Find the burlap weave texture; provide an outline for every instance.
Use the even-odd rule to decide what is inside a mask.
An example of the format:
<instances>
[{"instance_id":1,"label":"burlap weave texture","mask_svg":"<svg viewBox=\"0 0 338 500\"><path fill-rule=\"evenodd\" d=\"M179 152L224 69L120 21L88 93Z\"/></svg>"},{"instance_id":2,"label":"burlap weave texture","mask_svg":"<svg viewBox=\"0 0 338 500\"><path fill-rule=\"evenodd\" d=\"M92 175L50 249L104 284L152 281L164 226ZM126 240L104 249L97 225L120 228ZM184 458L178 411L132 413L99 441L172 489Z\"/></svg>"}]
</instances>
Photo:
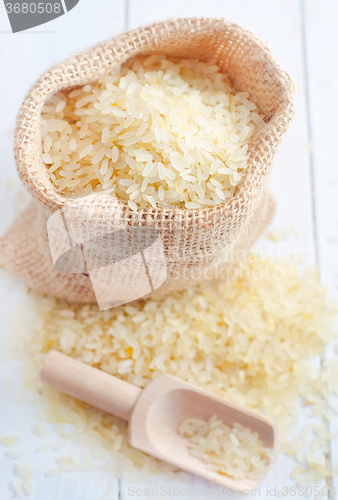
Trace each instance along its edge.
<instances>
[{"instance_id":1,"label":"burlap weave texture","mask_svg":"<svg viewBox=\"0 0 338 500\"><path fill-rule=\"evenodd\" d=\"M161 234L169 277L161 288L162 292L177 290L211 277L218 265L232 265L237 259L237 251L248 249L270 221L274 211L274 202L267 189L272 160L292 117L294 84L288 74L282 70L266 46L249 32L223 19L201 19L170 20L134 30L110 39L71 58L47 71L36 83L27 95L19 114L14 148L18 174L35 201L17 220L0 241L0 258L5 267L31 288L58 297L77 302L94 302L95 298L89 278L81 274L67 274L59 272L53 267L46 230L46 220L58 208L75 207L90 223L90 237L94 238L111 227L114 219L114 201L108 197L100 196L74 200L58 191L51 183L46 166L41 157L40 115L43 105L52 95L60 90L88 83L111 71L133 57L155 53L177 58L215 59L222 71L228 75L234 88L239 91L246 91L264 117L265 125L249 144L248 168L232 199L226 204L200 210L176 209L140 209L135 213L121 200L123 223L128 226L147 226L156 228ZM224 261L224 255L231 255L230 259Z\"/></svg>"}]
</instances>

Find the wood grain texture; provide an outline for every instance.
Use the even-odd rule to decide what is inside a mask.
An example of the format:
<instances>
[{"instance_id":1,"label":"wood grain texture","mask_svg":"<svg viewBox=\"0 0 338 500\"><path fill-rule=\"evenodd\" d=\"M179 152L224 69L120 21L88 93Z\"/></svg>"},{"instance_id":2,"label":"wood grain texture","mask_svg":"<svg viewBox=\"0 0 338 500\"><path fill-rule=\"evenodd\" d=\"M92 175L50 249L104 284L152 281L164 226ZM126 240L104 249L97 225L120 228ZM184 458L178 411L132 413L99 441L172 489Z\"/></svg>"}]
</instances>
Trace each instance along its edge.
<instances>
[{"instance_id":1,"label":"wood grain texture","mask_svg":"<svg viewBox=\"0 0 338 500\"><path fill-rule=\"evenodd\" d=\"M45 359L41 375L41 381L73 397L122 419L129 421L131 417L135 404L140 395L142 390L134 385L111 375L103 371L65 355L56 351L50 351Z\"/></svg>"},{"instance_id":2,"label":"wood grain texture","mask_svg":"<svg viewBox=\"0 0 338 500\"><path fill-rule=\"evenodd\" d=\"M178 431L181 422L192 417L207 421L215 415L231 428L236 422L258 433L264 446L276 452L276 429L273 421L257 413L236 405L171 375L163 373L150 382L143 390L121 379L57 351L51 350L45 359L40 375L41 381L75 398L129 422L128 429L128 439L131 446L181 469L198 475L226 488L234 489L238 487L250 490L257 487L260 481L244 478L240 482L214 471L207 470L203 462L189 453L186 440Z\"/></svg>"},{"instance_id":3,"label":"wood grain texture","mask_svg":"<svg viewBox=\"0 0 338 500\"><path fill-rule=\"evenodd\" d=\"M208 471L200 460L189 453L186 440L178 431L179 426L183 420L193 417L207 421L214 415L230 427L237 422L259 434L260 438L266 447L276 449L276 430L273 422L255 412L250 411L226 401L225 399L213 395L186 382L167 374L161 374L145 388L136 403L129 424L129 441L131 445L166 462L207 479L224 488L234 489L238 487L251 490L258 486L259 481L244 478L238 481L213 471Z\"/></svg>"}]
</instances>

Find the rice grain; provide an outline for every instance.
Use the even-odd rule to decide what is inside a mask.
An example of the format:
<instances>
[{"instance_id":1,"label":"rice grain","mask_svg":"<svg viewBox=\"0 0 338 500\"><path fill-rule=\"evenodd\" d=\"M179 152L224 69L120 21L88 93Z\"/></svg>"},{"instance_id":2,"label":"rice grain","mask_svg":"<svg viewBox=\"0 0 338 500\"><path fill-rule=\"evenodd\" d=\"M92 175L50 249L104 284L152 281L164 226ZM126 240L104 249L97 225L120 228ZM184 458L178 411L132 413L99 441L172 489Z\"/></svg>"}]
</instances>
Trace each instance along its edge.
<instances>
[{"instance_id":1,"label":"rice grain","mask_svg":"<svg viewBox=\"0 0 338 500\"><path fill-rule=\"evenodd\" d=\"M236 94L230 86L227 76L221 73L213 61L205 63L194 60L172 60L158 55L135 61L129 66L124 65L119 71L102 77L96 82L74 91L63 91L52 97L43 110L41 127L44 152L42 158L48 166L51 180L60 191L64 191L76 197L103 190L128 201L135 201L131 205L135 211L135 206L159 208L182 207L199 210L197 195L191 185L198 183L199 187L198 197L203 199L203 207L228 202L247 167L247 144L264 122L257 113L255 105L248 100L248 94L244 92ZM153 190L150 199L143 188L137 197L126 190L120 180L131 180L142 187L145 176ZM210 180L215 180L219 189L215 192L210 186ZM175 182L178 173L184 178L185 184ZM201 167L211 165L210 170L202 175ZM110 168L112 173L106 178L102 178ZM95 174L91 169L91 165L96 165ZM70 163L77 168L69 168Z\"/></svg>"}]
</instances>

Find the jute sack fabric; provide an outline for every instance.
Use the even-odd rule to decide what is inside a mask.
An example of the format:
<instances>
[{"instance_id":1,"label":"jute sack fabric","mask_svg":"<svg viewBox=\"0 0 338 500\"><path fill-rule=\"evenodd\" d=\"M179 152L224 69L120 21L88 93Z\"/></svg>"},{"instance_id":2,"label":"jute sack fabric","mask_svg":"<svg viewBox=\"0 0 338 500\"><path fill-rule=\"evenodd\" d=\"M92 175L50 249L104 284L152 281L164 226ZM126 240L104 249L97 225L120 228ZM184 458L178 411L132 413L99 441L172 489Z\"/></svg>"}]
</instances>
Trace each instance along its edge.
<instances>
[{"instance_id":1,"label":"jute sack fabric","mask_svg":"<svg viewBox=\"0 0 338 500\"><path fill-rule=\"evenodd\" d=\"M74 225L81 225L84 220L86 238L95 238L112 230L116 221L116 201L108 196L91 195L85 198L72 199L56 189L50 181L47 168L42 159L40 117L44 103L59 90L86 84L117 68L131 58L156 53L176 58L196 58L203 61L215 59L221 70L228 75L234 88L239 91L246 91L264 118L265 124L249 145L248 167L231 200L216 207L194 210L179 208L165 210L149 208L132 212L124 201L120 199L120 221L124 227L145 226L156 228L161 235L167 267L168 278L158 291L165 292L181 289L218 275L223 267L232 266L241 259L272 218L275 206L267 185L274 155L293 115L293 99L294 85L289 75L281 69L267 47L249 32L223 19L193 19L170 20L134 30L110 39L71 58L47 71L36 83L27 96L19 113L14 148L18 174L34 200L28 209L22 213L0 241L0 256L2 264L29 287L44 293L74 302L95 302L95 296L90 279L83 274L63 273L56 270L52 262L46 228L48 217L59 209L72 208L74 212Z\"/></svg>"}]
</instances>

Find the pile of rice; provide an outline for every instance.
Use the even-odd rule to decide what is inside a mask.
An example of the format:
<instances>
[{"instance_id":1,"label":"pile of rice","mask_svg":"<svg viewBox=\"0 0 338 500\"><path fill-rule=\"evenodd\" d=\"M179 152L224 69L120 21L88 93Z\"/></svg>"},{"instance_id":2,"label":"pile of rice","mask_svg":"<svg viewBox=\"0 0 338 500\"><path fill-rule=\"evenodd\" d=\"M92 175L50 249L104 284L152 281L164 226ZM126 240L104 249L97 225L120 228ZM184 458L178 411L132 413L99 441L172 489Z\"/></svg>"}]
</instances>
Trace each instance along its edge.
<instances>
[{"instance_id":1,"label":"pile of rice","mask_svg":"<svg viewBox=\"0 0 338 500\"><path fill-rule=\"evenodd\" d=\"M231 428L226 425L220 420L217 419L217 415L213 415L208 421L193 418L185 419L179 426L178 432L190 440L188 447L192 456L194 456L204 461L207 469L229 476L236 480L240 480L245 478L252 479L262 479L267 472L273 456L272 450L265 448L257 432L253 432L250 428L245 428L239 423L234 423Z\"/></svg>"},{"instance_id":2,"label":"pile of rice","mask_svg":"<svg viewBox=\"0 0 338 500\"><path fill-rule=\"evenodd\" d=\"M286 263L263 260L254 254L238 271L238 279L228 282L210 282L164 297L158 297L100 312L96 305L72 307L66 303L34 294L28 295L15 318L12 337L25 353L24 370L28 388L39 392L44 406L41 418L55 423L63 439L74 439L86 446L105 462L101 466L114 469L118 476L126 472L129 479L144 478L147 471L159 473L174 471L171 467L128 446L126 423L56 391L39 381L39 373L46 355L53 348L143 388L161 372L169 373L229 400L272 417L277 421L279 440L285 451L294 457L299 463L294 472L299 485L312 484L338 473L337 467L332 471L325 462L324 455L329 452L330 436L326 424L338 408L329 407L328 399L333 392L337 394L338 366L334 360L315 365L310 358L323 354L325 346L337 336L334 328L337 316L337 304L330 301L315 269L308 269L301 277L296 267ZM299 428L301 404L306 407L310 417L322 417L324 423L319 425L317 419L290 438L289 433ZM60 464L59 471L70 464ZM72 464L72 468L79 468L82 464Z\"/></svg>"},{"instance_id":3,"label":"pile of rice","mask_svg":"<svg viewBox=\"0 0 338 500\"><path fill-rule=\"evenodd\" d=\"M43 146L43 160L47 164L52 182L59 190L74 196L84 196L96 191L104 191L127 201L130 208L136 210L137 206L159 208L183 207L193 209L213 206L229 201L247 166L248 142L264 123L246 92L236 93L231 88L228 78L220 72L214 61L203 63L196 60L171 60L156 54L144 59L137 59L129 66L123 66L121 70L75 90L59 92L43 107L41 126Z\"/></svg>"}]
</instances>

